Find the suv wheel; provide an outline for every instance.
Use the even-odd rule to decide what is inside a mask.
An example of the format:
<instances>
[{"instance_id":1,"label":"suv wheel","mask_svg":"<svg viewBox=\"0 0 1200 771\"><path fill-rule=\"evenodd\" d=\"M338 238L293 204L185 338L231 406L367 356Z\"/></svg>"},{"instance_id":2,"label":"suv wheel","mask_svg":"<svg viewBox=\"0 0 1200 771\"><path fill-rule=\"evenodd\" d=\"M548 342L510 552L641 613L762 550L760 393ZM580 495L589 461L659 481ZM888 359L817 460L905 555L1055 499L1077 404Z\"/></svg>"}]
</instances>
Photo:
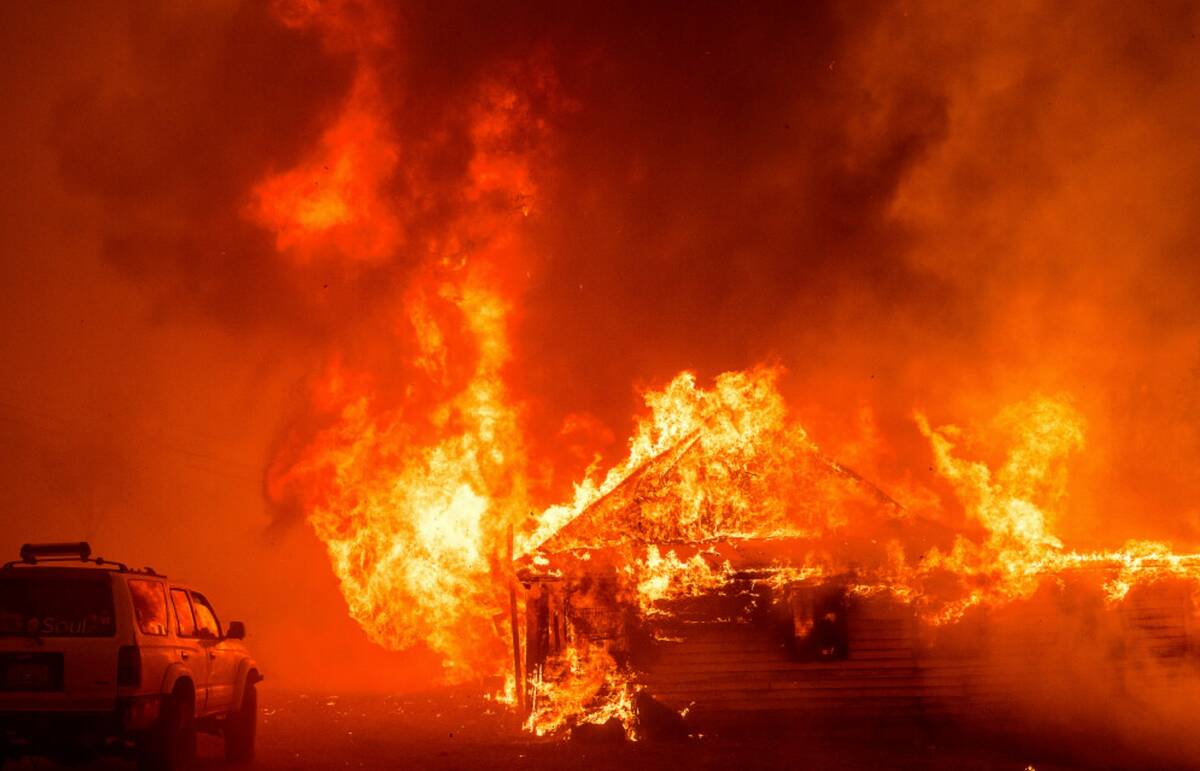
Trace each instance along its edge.
<instances>
[{"instance_id":1,"label":"suv wheel","mask_svg":"<svg viewBox=\"0 0 1200 771\"><path fill-rule=\"evenodd\" d=\"M139 752L139 771L178 771L190 767L195 756L196 740L196 730L194 718L194 699L186 692L177 691L164 699L158 724L143 742Z\"/></svg>"},{"instance_id":2,"label":"suv wheel","mask_svg":"<svg viewBox=\"0 0 1200 771\"><path fill-rule=\"evenodd\" d=\"M225 756L227 761L234 763L248 763L254 759L257 718L257 695L255 683L246 683L242 704L238 710L230 713L226 720L224 733L225 737Z\"/></svg>"}]
</instances>

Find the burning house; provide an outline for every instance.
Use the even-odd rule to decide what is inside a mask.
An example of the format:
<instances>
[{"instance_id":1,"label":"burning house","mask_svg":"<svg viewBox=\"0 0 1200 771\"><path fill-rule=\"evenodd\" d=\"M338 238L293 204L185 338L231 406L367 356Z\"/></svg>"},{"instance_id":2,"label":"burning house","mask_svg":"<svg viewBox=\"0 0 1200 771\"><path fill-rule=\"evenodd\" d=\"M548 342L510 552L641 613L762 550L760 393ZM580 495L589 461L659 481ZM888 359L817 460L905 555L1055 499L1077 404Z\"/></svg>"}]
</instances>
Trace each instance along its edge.
<instances>
[{"instance_id":1,"label":"burning house","mask_svg":"<svg viewBox=\"0 0 1200 771\"><path fill-rule=\"evenodd\" d=\"M527 727L542 734L575 724L618 720L632 727L651 713L642 733L713 730L726 726L803 719L803 725L962 722L999 731L1034 714L1045 722L1076 716L1081 683L1097 695L1125 697L1137 682L1197 676L1193 560L1153 552L1078 554L1019 540L1019 522L995 529L982 552L967 557L962 539L934 522L912 515L880 489L825 456L782 421L751 422L770 413L770 402L756 402L743 379L735 392L752 403L722 399L691 428L637 465L516 564L526 610L517 653Z\"/></svg>"}]
</instances>

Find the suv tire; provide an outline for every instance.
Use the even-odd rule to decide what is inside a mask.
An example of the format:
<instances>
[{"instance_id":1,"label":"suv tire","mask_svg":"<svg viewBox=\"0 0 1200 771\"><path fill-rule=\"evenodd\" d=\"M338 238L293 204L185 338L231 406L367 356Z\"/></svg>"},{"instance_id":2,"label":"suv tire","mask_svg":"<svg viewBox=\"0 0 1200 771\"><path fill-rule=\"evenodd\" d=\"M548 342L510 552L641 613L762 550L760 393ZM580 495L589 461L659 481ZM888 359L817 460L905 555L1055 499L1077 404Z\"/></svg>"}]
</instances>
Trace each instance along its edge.
<instances>
[{"instance_id":1,"label":"suv tire","mask_svg":"<svg viewBox=\"0 0 1200 771\"><path fill-rule=\"evenodd\" d=\"M230 713L226 719L225 730L225 758L229 763L248 763L254 760L258 706L256 687L254 683L247 683L240 708Z\"/></svg>"},{"instance_id":2,"label":"suv tire","mask_svg":"<svg viewBox=\"0 0 1200 771\"><path fill-rule=\"evenodd\" d=\"M194 700L185 692L177 691L164 699L159 721L140 749L138 760L139 771L179 771L190 767L195 757L196 741L196 730L194 718Z\"/></svg>"}]
</instances>

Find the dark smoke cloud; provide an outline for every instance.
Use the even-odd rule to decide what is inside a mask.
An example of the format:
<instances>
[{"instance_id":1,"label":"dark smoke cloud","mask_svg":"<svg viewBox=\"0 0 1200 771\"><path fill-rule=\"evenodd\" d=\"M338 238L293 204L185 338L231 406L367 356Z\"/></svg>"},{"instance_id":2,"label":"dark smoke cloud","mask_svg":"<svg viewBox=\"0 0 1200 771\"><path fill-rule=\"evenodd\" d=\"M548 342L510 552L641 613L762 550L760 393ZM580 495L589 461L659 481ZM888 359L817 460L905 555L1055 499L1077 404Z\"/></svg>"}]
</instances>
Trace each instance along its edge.
<instances>
[{"instance_id":1,"label":"dark smoke cloud","mask_svg":"<svg viewBox=\"0 0 1200 771\"><path fill-rule=\"evenodd\" d=\"M243 327L278 320L305 326L314 277L298 276L270 257L273 239L241 216L252 186L271 169L288 166L314 142L342 98L352 75L352 61L323 51L315 33L285 29L263 4L244 3L232 11L218 7L165 8L161 4L134 2L124 7L120 38L111 42L117 55L106 70L83 73L64 89L50 122L47 139L57 154L61 177L68 188L99 197L109 218L103 245L105 257L133 282L159 286L170 313L181 304Z\"/></svg>"},{"instance_id":2,"label":"dark smoke cloud","mask_svg":"<svg viewBox=\"0 0 1200 771\"><path fill-rule=\"evenodd\" d=\"M926 409L934 422L981 422L1030 393L1070 394L1088 421L1089 445L1076 471L1066 533L1080 540L1117 541L1134 535L1199 541L1200 273L1197 14L1194 4L1028 4L1020 7L896 4L408 3L382 7L396 40L366 53L323 42L319 29L281 25L269 6L249 2L176 9L138 1L104 11L7 9L27 56L10 80L39 93L24 136L56 165L56 207L90 205L78 226L95 240L103 262L95 281L135 290L140 309L121 334L174 336L180 348L218 346L265 408L246 453L266 456L282 432L312 430L298 383L332 353L403 382L392 311L411 273L427 256L420 245L458 222L471 153L470 109L482 81L499 78L517 86L534 71L553 73L555 99L530 83L532 117L546 122L545 138L530 137L539 212L528 222L528 277L518 308L512 385L526 407L531 455L553 466L547 498L566 491L591 449L617 459L637 400L632 386L658 383L687 367L705 376L771 359L786 365L794 407L819 442L886 486L912 476L948 497L927 475L928 452L910 420L913 408ZM257 181L302 159L348 98L356 69L368 65L378 72L402 162L385 190L409 238L382 262L288 261L244 211ZM69 25L82 51L57 67L31 42ZM589 426L582 453L565 451L564 418ZM179 388L164 364L144 386L152 395ZM220 412L221 430L237 434L236 409ZM81 376L105 381L112 372L95 366ZM16 307L36 307L45 297L15 297ZM122 448L141 446L133 436L113 440ZM352 19L361 6L338 3Z\"/></svg>"}]
</instances>

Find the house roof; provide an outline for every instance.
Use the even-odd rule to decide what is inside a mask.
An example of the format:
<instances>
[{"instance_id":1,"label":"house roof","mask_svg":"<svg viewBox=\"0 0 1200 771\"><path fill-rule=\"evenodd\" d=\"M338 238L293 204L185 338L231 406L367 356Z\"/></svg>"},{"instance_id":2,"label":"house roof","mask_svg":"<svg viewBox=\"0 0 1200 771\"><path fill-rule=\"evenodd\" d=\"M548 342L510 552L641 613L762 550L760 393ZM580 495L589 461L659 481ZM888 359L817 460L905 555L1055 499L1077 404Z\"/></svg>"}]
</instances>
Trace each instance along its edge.
<instances>
[{"instance_id":1,"label":"house roof","mask_svg":"<svg viewBox=\"0 0 1200 771\"><path fill-rule=\"evenodd\" d=\"M582 549L599 550L632 543L657 544L709 544L724 541L803 540L827 537L831 530L865 518L879 524L900 518L903 508L879 489L850 470L825 457L808 443L781 442L768 448L757 447L745 452L726 453L724 447L711 447L704 429L698 429L630 473L620 484L594 502L542 544L539 551L546 555Z\"/></svg>"}]
</instances>

